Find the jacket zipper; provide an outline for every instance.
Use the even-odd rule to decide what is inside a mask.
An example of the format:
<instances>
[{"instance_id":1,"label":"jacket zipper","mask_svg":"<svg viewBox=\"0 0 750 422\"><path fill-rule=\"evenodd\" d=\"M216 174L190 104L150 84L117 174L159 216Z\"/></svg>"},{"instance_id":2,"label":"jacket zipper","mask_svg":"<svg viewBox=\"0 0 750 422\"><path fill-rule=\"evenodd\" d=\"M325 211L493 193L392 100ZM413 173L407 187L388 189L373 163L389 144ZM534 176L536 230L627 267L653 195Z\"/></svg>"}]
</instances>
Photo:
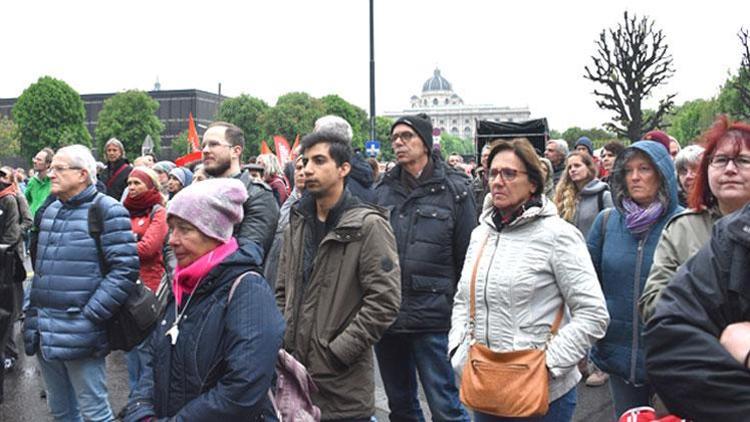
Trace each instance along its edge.
<instances>
[{"instance_id":1,"label":"jacket zipper","mask_svg":"<svg viewBox=\"0 0 750 422\"><path fill-rule=\"evenodd\" d=\"M495 257L499 244L500 237L500 233L498 232L495 244L495 247L492 254L492 257L488 266L487 271L485 276L485 280L483 288L484 294L484 300L486 312L485 323L485 327L486 346L490 349L489 324L489 319L490 309L487 294L487 287L489 283L489 274L492 267L491 263L494 262ZM478 258L481 259L481 257Z\"/></svg>"},{"instance_id":2,"label":"jacket zipper","mask_svg":"<svg viewBox=\"0 0 750 422\"><path fill-rule=\"evenodd\" d=\"M293 314L292 319L293 323L291 327L287 327L290 331L292 333L296 332L296 328L298 320L299 312L302 302L303 291L304 287L303 276L301 269L304 265L304 253L305 249L304 244L304 233L307 223L304 218L302 220L304 224L300 228L302 234L301 245L297 262L297 267L293 274L298 275L294 281L294 286L295 296L292 310ZM295 335L291 335L291 349L298 352L297 348ZM292 216L290 214L290 228L291 226L291 220ZM293 239L290 235L290 241Z\"/></svg>"},{"instance_id":3,"label":"jacket zipper","mask_svg":"<svg viewBox=\"0 0 750 422\"><path fill-rule=\"evenodd\" d=\"M637 308L638 299L639 299L640 274L642 266L643 254L643 246L648 236L648 232L644 234L643 238L639 240L638 245L633 290L633 317L632 321L633 325L632 338L631 363L631 367L630 382L635 385L637 358L637 352L639 343L638 334L638 326L639 320Z\"/></svg>"}]
</instances>

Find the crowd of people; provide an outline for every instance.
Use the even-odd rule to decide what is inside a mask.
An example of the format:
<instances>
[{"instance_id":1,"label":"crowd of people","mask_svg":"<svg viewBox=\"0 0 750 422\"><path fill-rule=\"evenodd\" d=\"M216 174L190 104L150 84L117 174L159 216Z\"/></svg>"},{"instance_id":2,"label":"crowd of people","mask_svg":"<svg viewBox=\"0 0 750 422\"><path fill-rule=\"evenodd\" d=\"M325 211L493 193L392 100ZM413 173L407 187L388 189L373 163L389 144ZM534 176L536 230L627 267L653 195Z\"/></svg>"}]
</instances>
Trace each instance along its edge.
<instances>
[{"instance_id":1,"label":"crowd of people","mask_svg":"<svg viewBox=\"0 0 750 422\"><path fill-rule=\"evenodd\" d=\"M244 133L238 126L218 120L202 135L200 162L183 167L148 154L129 161L123 143L113 137L104 144L102 164L81 144L38 151L28 176L20 169L0 166L0 403L3 397L2 374L13 370L19 351L12 335L14 324L21 319L26 354L36 356L51 416L58 421L243 420L292 420L369 421L375 416L375 361L387 396L390 421L425 420L418 393L420 384L434 421L571 421L576 407L576 387L583 378L588 386L610 385L615 418L649 407L692 420L744 420L749 413L750 309L747 291L750 212L750 125L721 117L694 144L682 146L662 131L652 131L628 145L612 140L598 149L590 139L547 141L544 151L535 150L528 138L494 139L481 146L478 163L465 164L461 155L441 156L428 115L409 115L396 120L389 131L395 162L368 160L352 150L352 128L341 116L322 116L285 163L267 153L243 163ZM145 340L125 353L130 393L126 407L113 411L107 397L105 357L111 352L108 323L131 296L139 282L160 299L162 314ZM302 383L295 400L276 400L285 379L276 370L291 357L299 366ZM543 382L515 391L507 386L538 373L513 361L534 351L542 354ZM28 253L35 273L25 292L23 259ZM101 234L92 235L91 215L101 209ZM527 406L531 387L544 403Z\"/></svg>"}]
</instances>

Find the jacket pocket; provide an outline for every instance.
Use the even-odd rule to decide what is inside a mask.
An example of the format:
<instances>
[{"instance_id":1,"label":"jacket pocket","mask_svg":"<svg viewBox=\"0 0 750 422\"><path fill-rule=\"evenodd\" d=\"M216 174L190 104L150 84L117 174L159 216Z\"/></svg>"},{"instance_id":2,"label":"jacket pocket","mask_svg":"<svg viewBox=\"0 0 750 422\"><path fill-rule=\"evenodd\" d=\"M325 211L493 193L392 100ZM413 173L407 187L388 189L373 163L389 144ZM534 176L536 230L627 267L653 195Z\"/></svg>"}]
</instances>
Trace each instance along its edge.
<instances>
[{"instance_id":1,"label":"jacket pocket","mask_svg":"<svg viewBox=\"0 0 750 422\"><path fill-rule=\"evenodd\" d=\"M422 242L438 244L442 246L448 244L452 237L452 227L451 214L449 210L432 206L425 206L423 205L415 210L415 218L412 229L413 233L412 242Z\"/></svg>"},{"instance_id":2,"label":"jacket pocket","mask_svg":"<svg viewBox=\"0 0 750 422\"><path fill-rule=\"evenodd\" d=\"M412 290L420 292L443 293L449 292L452 288L453 282L447 278L416 275L412 275Z\"/></svg>"}]
</instances>

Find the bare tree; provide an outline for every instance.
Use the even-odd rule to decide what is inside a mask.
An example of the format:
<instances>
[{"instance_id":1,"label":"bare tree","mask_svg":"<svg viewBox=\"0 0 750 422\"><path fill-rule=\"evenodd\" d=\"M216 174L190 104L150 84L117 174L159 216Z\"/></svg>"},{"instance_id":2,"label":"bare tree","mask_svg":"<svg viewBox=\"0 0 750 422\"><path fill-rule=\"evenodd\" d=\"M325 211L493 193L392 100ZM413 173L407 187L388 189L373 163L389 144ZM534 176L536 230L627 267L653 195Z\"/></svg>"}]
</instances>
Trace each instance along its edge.
<instances>
[{"instance_id":1,"label":"bare tree","mask_svg":"<svg viewBox=\"0 0 750 422\"><path fill-rule=\"evenodd\" d=\"M734 87L738 93L740 102L742 105L737 112L740 116L746 119L750 119L750 47L749 43L750 31L743 28L739 31L738 36L743 47L742 58L738 76L734 82Z\"/></svg>"},{"instance_id":2,"label":"bare tree","mask_svg":"<svg viewBox=\"0 0 750 422\"><path fill-rule=\"evenodd\" d=\"M615 29L603 29L596 44L597 52L592 56L593 67L585 66L585 78L605 86L600 90L595 88L594 93L598 98L595 104L602 109L614 111L615 115L610 122L604 124L605 128L619 135L634 141L640 139L643 134L655 128L663 126L663 119L674 104L673 99L677 94L670 94L659 101L657 110L645 117L642 108L642 101L650 97L654 89L667 81L674 73L672 57L669 53L664 34L654 28L654 22L645 17L638 19L635 15L630 17L624 12L624 23L619 23Z\"/></svg>"}]
</instances>

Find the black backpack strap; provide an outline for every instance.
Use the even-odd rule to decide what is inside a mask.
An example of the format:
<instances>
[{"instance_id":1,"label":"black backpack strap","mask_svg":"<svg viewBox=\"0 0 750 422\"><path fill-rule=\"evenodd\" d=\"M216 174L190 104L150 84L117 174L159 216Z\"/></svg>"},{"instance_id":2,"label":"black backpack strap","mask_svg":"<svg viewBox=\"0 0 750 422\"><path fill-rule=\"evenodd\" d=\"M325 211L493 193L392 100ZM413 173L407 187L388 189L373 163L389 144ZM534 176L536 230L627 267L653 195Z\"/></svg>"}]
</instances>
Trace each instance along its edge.
<instances>
[{"instance_id":1,"label":"black backpack strap","mask_svg":"<svg viewBox=\"0 0 750 422\"><path fill-rule=\"evenodd\" d=\"M108 267L106 263L101 242L101 236L103 232L103 228L104 212L100 204L104 194L97 193L88 211L88 227L89 235L95 240L98 257L103 276L108 273Z\"/></svg>"}]
</instances>

